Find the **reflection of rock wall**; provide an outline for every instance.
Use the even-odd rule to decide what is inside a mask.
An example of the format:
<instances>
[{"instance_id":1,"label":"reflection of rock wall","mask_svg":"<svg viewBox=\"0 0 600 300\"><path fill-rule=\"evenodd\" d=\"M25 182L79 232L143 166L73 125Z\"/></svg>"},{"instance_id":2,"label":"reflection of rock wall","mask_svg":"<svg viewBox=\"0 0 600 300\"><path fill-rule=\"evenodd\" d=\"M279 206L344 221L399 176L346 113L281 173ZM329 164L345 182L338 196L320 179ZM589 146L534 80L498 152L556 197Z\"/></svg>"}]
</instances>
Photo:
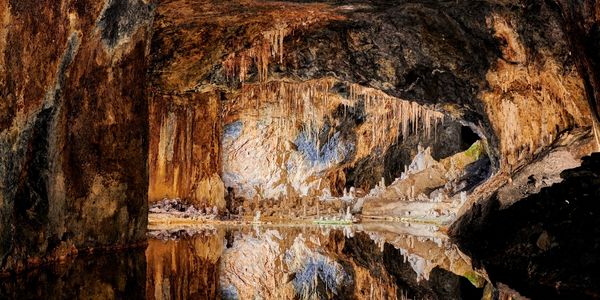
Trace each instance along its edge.
<instances>
[{"instance_id":1,"label":"reflection of rock wall","mask_svg":"<svg viewBox=\"0 0 600 300\"><path fill-rule=\"evenodd\" d=\"M396 285L384 271L376 274L354 263L351 258L344 257L339 251L343 248L344 238L340 232L324 235L317 230L299 230L295 228L290 230L267 230L259 236L243 235L237 237L230 248L224 252L221 268L221 293L227 298L252 299L258 297L266 299L345 299L357 297L361 299L371 296L375 299L383 299L376 297L385 295L385 298L396 298Z\"/></svg>"},{"instance_id":2,"label":"reflection of rock wall","mask_svg":"<svg viewBox=\"0 0 600 300\"><path fill-rule=\"evenodd\" d=\"M77 249L130 243L143 239L147 220L147 171L146 166L147 130L146 71L149 34L148 25L152 22L153 6L142 0L110 1L14 1L0 0L0 221L0 269L18 270L41 262L46 258L60 258Z\"/></svg>"},{"instance_id":3,"label":"reflection of rock wall","mask_svg":"<svg viewBox=\"0 0 600 300\"><path fill-rule=\"evenodd\" d=\"M390 232L383 235L391 240L403 239L414 241L403 245L405 250L395 248L387 243L383 248L366 234L360 232L353 236L352 229L345 233L340 230L309 228L289 228L285 230L266 229L262 234L259 228L255 234L234 233L229 249L224 250L221 262L220 288L222 295L228 298L252 299L258 297L265 299L401 299L408 296L419 299L458 299L464 290L474 290L467 281L443 269L449 269L456 273L470 270L463 258L451 254L457 252L445 242L441 245L430 242L425 238L419 238L409 235L401 236ZM424 280L418 266L403 257L413 257L427 262L427 278L432 281Z\"/></svg>"},{"instance_id":4,"label":"reflection of rock wall","mask_svg":"<svg viewBox=\"0 0 600 300\"><path fill-rule=\"evenodd\" d=\"M220 285L221 293L226 296L225 298L253 299L257 298L276 299L286 299L285 295L289 295L290 291L284 287L286 277L281 272L282 249L280 247L281 235L278 231L272 230L268 230L260 237L253 237L250 235L246 235L236 238L232 246L224 251L220 269L222 273L220 280Z\"/></svg>"},{"instance_id":5,"label":"reflection of rock wall","mask_svg":"<svg viewBox=\"0 0 600 300\"><path fill-rule=\"evenodd\" d=\"M224 188L220 177L221 169L221 154L220 150L221 130L221 108L219 96L214 93L187 93L180 95L154 95L150 105L150 140L149 161L150 173L149 202L155 202L165 198L180 198L188 201L198 206L213 206L224 207Z\"/></svg>"},{"instance_id":6,"label":"reflection of rock wall","mask_svg":"<svg viewBox=\"0 0 600 300\"><path fill-rule=\"evenodd\" d=\"M58 264L51 267L45 267L18 276L18 277L0 281L0 299L46 299L50 300L69 299L125 299L140 300L147 299L146 290L142 288L146 277L146 263L143 250L136 249L122 253L91 256L81 256L64 264Z\"/></svg>"},{"instance_id":7,"label":"reflection of rock wall","mask_svg":"<svg viewBox=\"0 0 600 300\"><path fill-rule=\"evenodd\" d=\"M147 264L147 271L146 290L149 299L212 299L216 298L219 279L219 261L223 248L223 236L217 234L200 236L196 235L193 239L186 237L173 241L166 242L161 240L150 239L146 252Z\"/></svg>"}]
</instances>

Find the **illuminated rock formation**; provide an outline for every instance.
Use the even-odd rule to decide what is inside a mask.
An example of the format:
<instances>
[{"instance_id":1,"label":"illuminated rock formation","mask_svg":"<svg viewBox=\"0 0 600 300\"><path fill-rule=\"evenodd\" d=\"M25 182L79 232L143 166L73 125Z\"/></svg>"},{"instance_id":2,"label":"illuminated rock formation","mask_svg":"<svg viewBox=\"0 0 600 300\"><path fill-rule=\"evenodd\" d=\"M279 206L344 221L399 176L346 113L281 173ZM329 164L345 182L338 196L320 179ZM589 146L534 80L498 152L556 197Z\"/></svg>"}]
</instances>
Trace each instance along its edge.
<instances>
[{"instance_id":1,"label":"illuminated rock formation","mask_svg":"<svg viewBox=\"0 0 600 300\"><path fill-rule=\"evenodd\" d=\"M592 125L592 115L585 94L584 84L575 67L562 66L546 50L540 51L535 59L527 50L513 25L514 20L493 14L488 20L494 30L497 38L507 42L502 48L502 56L498 60L494 69L490 70L486 77L490 87L479 96L485 104L487 114L500 141L500 154L502 168L515 168L530 160L535 155L555 141L558 135L565 130L575 127L583 127Z\"/></svg>"},{"instance_id":2,"label":"illuminated rock formation","mask_svg":"<svg viewBox=\"0 0 600 300\"><path fill-rule=\"evenodd\" d=\"M151 203L167 198L180 198L199 208L218 206L224 208L224 188L220 177L221 169L221 155L220 144L222 131L221 122L221 108L219 96L214 93L188 93L181 95L155 95L150 102L150 150L149 157L150 177L148 197Z\"/></svg>"},{"instance_id":3,"label":"illuminated rock formation","mask_svg":"<svg viewBox=\"0 0 600 300\"><path fill-rule=\"evenodd\" d=\"M458 227L493 202L503 211L563 180L561 172L581 165L581 159L600 148L600 28L600 6L593 0L503 1L272 1L148 0L64 1L0 0L0 271L20 270L85 249L136 243L145 237L147 200L179 199L186 207L209 208L209 214L261 215L261 221L272 217L283 220L345 215L349 208L373 218L408 219L448 224L465 215ZM408 262L419 267L423 279L431 270L429 262L413 257ZM373 290L373 295L393 294L387 278ZM361 289L376 283L363 277Z\"/></svg>"},{"instance_id":4,"label":"illuminated rock formation","mask_svg":"<svg viewBox=\"0 0 600 300\"><path fill-rule=\"evenodd\" d=\"M473 183L469 184L460 181L469 175L466 167L481 159L485 159L481 142L477 141L468 150L443 159L438 162L431 157L430 149L419 149L419 152L403 174L387 187L376 187L368 196L358 200L355 206L355 211L361 211L364 216L379 218L389 217L399 219L408 220L427 221L442 216L449 218L437 222L444 222L453 221L466 200L466 191L473 187Z\"/></svg>"},{"instance_id":5,"label":"illuminated rock formation","mask_svg":"<svg viewBox=\"0 0 600 300\"><path fill-rule=\"evenodd\" d=\"M437 194L427 198L433 208L442 198L459 205L458 216L502 187L509 190L512 178L521 182L534 171L525 167L535 161L546 161L553 149L564 146L570 150L559 157L567 163L554 164L552 168L535 168L541 177L556 178L561 170L578 162L580 158L594 150L595 100L590 97L594 85L588 82L597 77L582 73L581 65L590 66L582 57L568 58L576 43L567 34L574 30L592 30L589 22L582 28L572 28L563 22L561 14L546 4L523 7L503 2L486 2L417 4L368 2L363 4L305 4L231 1L227 3L166 1L160 8L153 46L156 54L154 58L155 90L166 94L220 92L223 105L222 169L211 169L205 172L220 175L226 187L232 188L229 198L241 197L247 200L280 199L278 204L246 204L245 208L276 206L279 210L296 215L314 200L301 201L294 198L342 196L351 188L363 196L384 177L384 184L390 185L415 155L419 144L430 147L437 161L465 150L478 139L487 159L459 167L449 165L439 172L440 184L449 184L451 177L469 188L454 189L444 198ZM551 182L543 179L540 187L503 193L508 203ZM460 134L443 135L440 125ZM449 214L449 209L434 209L431 214ZM462 136L465 127L477 138ZM184 182L192 177L188 174L176 179ZM417 197L432 192L415 191ZM399 205L407 204L390 198Z\"/></svg>"}]
</instances>

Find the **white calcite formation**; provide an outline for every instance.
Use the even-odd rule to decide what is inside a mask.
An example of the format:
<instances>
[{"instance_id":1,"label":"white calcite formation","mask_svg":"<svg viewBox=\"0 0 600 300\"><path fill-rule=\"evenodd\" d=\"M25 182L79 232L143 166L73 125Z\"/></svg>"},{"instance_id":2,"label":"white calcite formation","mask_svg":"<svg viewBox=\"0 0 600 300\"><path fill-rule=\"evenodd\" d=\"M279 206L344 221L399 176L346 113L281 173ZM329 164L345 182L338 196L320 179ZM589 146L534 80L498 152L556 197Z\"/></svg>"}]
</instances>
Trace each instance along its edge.
<instances>
[{"instance_id":1,"label":"white calcite formation","mask_svg":"<svg viewBox=\"0 0 600 300\"><path fill-rule=\"evenodd\" d=\"M445 223L451 222L456 216L459 210L467 200L468 196L466 191L455 192L455 180L459 179L467 165L479 159L483 154L482 143L478 141L465 151L439 161L432 158L429 148L418 147L418 152L409 166L405 168L405 172L388 187L377 186L365 197L356 202L353 211L357 212L361 211L363 216L377 218L391 218L400 220Z\"/></svg>"},{"instance_id":2,"label":"white calcite formation","mask_svg":"<svg viewBox=\"0 0 600 300\"><path fill-rule=\"evenodd\" d=\"M303 82L273 81L255 84L243 84L240 93L225 105L225 134L223 142L223 179L226 186L233 187L236 195L248 199L274 199L293 196L301 197L327 195L326 189L331 188L338 173L375 151L383 151L402 138L412 133L427 136L434 134L437 125L443 121L444 115L428 107L389 96L382 92L348 83L350 94L347 98L332 91L334 84L345 84L331 77ZM339 120L333 117L333 113L342 106L347 113L364 108L365 121L356 128L356 141L346 141L337 127ZM351 193L346 193L344 199L351 200Z\"/></svg>"},{"instance_id":3,"label":"white calcite formation","mask_svg":"<svg viewBox=\"0 0 600 300\"><path fill-rule=\"evenodd\" d=\"M166 198L153 204L149 208L150 218L168 218L173 217L178 218L201 219L215 219L219 214L219 209L215 206L202 208L198 208L193 205L185 203L180 198L170 199Z\"/></svg>"}]
</instances>

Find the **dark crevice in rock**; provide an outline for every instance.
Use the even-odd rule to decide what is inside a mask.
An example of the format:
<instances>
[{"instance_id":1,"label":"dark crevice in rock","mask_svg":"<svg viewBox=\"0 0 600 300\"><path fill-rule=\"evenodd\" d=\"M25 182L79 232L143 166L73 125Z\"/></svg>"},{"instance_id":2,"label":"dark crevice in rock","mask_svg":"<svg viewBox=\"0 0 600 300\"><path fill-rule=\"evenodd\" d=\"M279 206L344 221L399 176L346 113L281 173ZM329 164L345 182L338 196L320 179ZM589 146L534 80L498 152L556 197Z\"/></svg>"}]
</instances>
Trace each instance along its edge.
<instances>
[{"instance_id":1,"label":"dark crevice in rock","mask_svg":"<svg viewBox=\"0 0 600 300\"><path fill-rule=\"evenodd\" d=\"M39 113L31 131L30 141L25 158L25 163L21 172L16 190L15 198L19 200L14 202L14 219L16 223L21 225L14 228L13 243L19 247L25 247L32 250L37 254L41 251L45 250L43 245L39 245L39 238L44 236L48 220L49 199L48 198L48 180L50 175L49 168L49 139L51 139L49 134L54 113L54 109L46 109Z\"/></svg>"}]
</instances>

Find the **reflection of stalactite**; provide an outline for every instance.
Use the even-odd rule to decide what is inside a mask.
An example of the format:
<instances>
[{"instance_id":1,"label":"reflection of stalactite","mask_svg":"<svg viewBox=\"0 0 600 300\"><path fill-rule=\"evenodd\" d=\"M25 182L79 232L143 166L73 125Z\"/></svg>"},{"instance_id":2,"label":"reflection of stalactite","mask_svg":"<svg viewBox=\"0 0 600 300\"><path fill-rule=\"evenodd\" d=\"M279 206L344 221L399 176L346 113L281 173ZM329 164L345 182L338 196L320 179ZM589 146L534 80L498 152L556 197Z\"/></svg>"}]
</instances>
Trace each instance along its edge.
<instances>
[{"instance_id":1,"label":"reflection of stalactite","mask_svg":"<svg viewBox=\"0 0 600 300\"><path fill-rule=\"evenodd\" d=\"M258 84L243 84L239 97L235 99L233 105L240 107L256 107L257 120L262 112L276 121L279 128L278 136L282 137L289 136L291 129L298 127L303 131L308 140L314 141L319 149L319 136L323 128L326 117L341 104L346 111L348 106L356 109L360 103L364 103L367 120L364 126L371 126L371 147L386 147L396 142L398 137L405 137L412 133L418 134L422 131L428 138L443 119L443 114L416 103L392 97L380 91L355 84L350 84L350 95L347 100L329 90L339 81L332 78L323 79L299 82L274 81Z\"/></svg>"}]
</instances>

